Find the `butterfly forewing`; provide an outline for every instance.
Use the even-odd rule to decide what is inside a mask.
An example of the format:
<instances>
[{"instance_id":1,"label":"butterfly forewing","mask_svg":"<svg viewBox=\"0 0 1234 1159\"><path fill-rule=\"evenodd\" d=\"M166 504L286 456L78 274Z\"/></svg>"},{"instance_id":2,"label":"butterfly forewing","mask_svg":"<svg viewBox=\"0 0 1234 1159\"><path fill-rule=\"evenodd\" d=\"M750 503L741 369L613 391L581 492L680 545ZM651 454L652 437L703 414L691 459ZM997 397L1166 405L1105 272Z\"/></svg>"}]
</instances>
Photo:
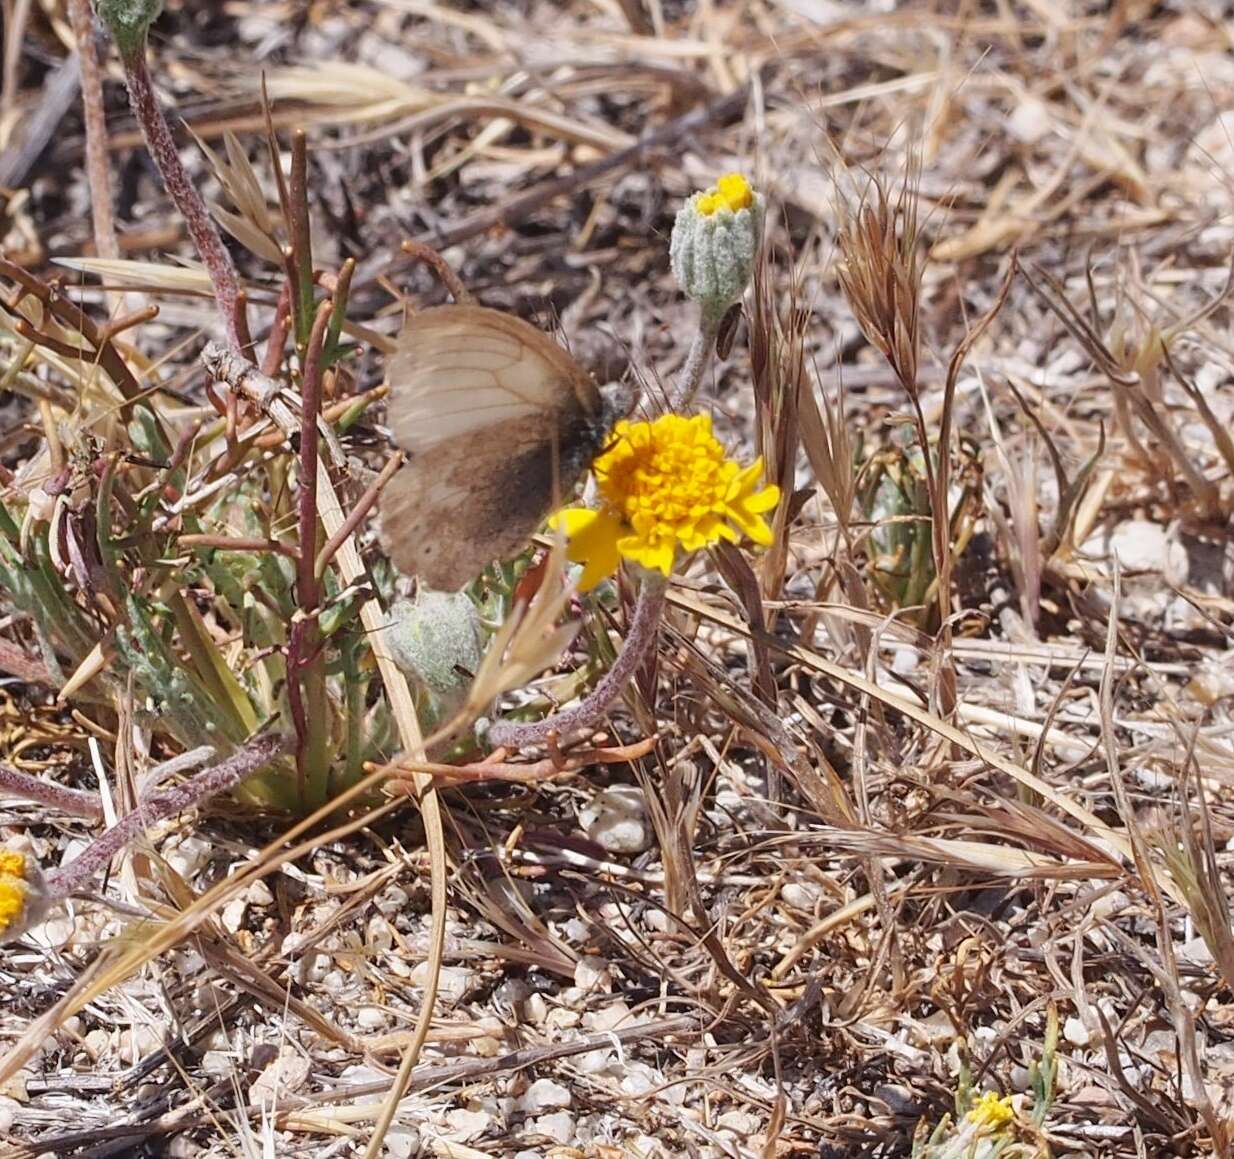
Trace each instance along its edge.
<instances>
[{"instance_id":1,"label":"butterfly forewing","mask_svg":"<svg viewBox=\"0 0 1234 1159\"><path fill-rule=\"evenodd\" d=\"M389 374L391 390L389 421L396 442L408 453L454 437L491 428L526 415L548 416L564 408L576 407L591 415L599 411L599 393L587 374L561 348L527 322L495 310L474 306L445 306L427 310L410 318L400 336Z\"/></svg>"},{"instance_id":2,"label":"butterfly forewing","mask_svg":"<svg viewBox=\"0 0 1234 1159\"><path fill-rule=\"evenodd\" d=\"M389 423L396 443L408 454L408 462L389 483L382 497L383 540L396 566L435 588L453 590L471 581L487 563L516 554L550 510L566 496L589 463L604 435L601 397L590 377L558 346L526 322L494 310L472 306L444 306L413 316L405 327L390 367Z\"/></svg>"}]
</instances>

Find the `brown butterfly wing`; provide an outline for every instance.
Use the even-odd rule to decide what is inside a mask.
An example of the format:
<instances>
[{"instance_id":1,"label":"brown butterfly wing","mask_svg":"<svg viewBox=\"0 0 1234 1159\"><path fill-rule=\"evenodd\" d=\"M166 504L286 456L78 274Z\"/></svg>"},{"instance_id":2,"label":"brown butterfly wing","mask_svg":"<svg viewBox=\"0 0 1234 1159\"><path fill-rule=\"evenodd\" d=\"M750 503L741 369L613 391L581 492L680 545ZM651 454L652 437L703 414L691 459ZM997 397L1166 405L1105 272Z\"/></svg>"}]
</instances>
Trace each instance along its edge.
<instances>
[{"instance_id":1,"label":"brown butterfly wing","mask_svg":"<svg viewBox=\"0 0 1234 1159\"><path fill-rule=\"evenodd\" d=\"M382 497L382 538L398 568L439 590L456 590L471 581L489 562L514 556L553 507L572 489L603 438L600 395L586 373L551 340L520 319L478 306L448 306L425 311L408 321L390 366L389 424L396 442L408 455L408 461L387 486Z\"/></svg>"}]
</instances>

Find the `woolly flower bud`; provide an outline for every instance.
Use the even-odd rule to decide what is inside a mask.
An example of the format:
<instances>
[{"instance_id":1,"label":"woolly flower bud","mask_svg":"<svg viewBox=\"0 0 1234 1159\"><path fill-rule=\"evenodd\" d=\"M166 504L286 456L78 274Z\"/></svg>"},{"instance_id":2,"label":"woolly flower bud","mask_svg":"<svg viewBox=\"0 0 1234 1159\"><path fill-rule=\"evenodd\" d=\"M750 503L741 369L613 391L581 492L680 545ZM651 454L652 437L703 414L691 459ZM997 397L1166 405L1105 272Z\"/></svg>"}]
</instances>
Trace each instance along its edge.
<instances>
[{"instance_id":1,"label":"woolly flower bud","mask_svg":"<svg viewBox=\"0 0 1234 1159\"><path fill-rule=\"evenodd\" d=\"M466 593L448 593L421 590L414 601L399 601L391 610L391 622L385 627L384 637L394 660L403 670L418 677L434 695L448 702L461 693L482 660L484 648L483 628L478 610Z\"/></svg>"},{"instance_id":2,"label":"woolly flower bud","mask_svg":"<svg viewBox=\"0 0 1234 1159\"><path fill-rule=\"evenodd\" d=\"M98 15L110 32L122 56L126 56L144 50L148 28L162 12L163 0L96 0L96 8Z\"/></svg>"},{"instance_id":3,"label":"woolly flower bud","mask_svg":"<svg viewBox=\"0 0 1234 1159\"><path fill-rule=\"evenodd\" d=\"M692 195L677 214L670 242L670 253L673 272L684 293L701 306L706 316L717 321L741 297L750 278L762 235L765 202L762 195L754 191L742 174L732 173L721 177L713 188Z\"/></svg>"}]
</instances>

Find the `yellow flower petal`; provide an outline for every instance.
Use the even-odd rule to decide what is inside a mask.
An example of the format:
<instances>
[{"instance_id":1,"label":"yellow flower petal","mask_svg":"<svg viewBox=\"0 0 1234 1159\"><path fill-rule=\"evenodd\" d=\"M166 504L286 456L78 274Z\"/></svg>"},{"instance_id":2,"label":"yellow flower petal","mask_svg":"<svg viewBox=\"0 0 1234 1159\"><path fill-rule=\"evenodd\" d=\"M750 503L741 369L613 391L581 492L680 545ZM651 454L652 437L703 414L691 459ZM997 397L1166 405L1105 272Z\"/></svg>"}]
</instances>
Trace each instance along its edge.
<instances>
[{"instance_id":1,"label":"yellow flower petal","mask_svg":"<svg viewBox=\"0 0 1234 1159\"><path fill-rule=\"evenodd\" d=\"M775 485L769 485L743 500L739 506L750 512L760 513L772 510L779 504L781 495L780 488Z\"/></svg>"},{"instance_id":2,"label":"yellow flower petal","mask_svg":"<svg viewBox=\"0 0 1234 1159\"><path fill-rule=\"evenodd\" d=\"M618 549L622 555L649 570L657 570L666 576L671 575L675 555L673 541L669 539L650 541L641 539L636 536L629 536L617 542Z\"/></svg>"},{"instance_id":3,"label":"yellow flower petal","mask_svg":"<svg viewBox=\"0 0 1234 1159\"><path fill-rule=\"evenodd\" d=\"M722 176L716 183L717 194L722 198L726 207L734 212L744 208L748 208L753 202L753 191L747 180L742 174L733 172Z\"/></svg>"},{"instance_id":4,"label":"yellow flower petal","mask_svg":"<svg viewBox=\"0 0 1234 1159\"><path fill-rule=\"evenodd\" d=\"M750 207L754 201L753 190L744 176L738 173L729 173L719 178L715 185L700 195L695 205L696 212L704 216L710 216L721 210L736 212Z\"/></svg>"},{"instance_id":5,"label":"yellow flower petal","mask_svg":"<svg viewBox=\"0 0 1234 1159\"><path fill-rule=\"evenodd\" d=\"M0 931L6 930L22 921L26 910L29 888L29 868L26 856L16 850L2 849L0 853Z\"/></svg>"},{"instance_id":6,"label":"yellow flower petal","mask_svg":"<svg viewBox=\"0 0 1234 1159\"><path fill-rule=\"evenodd\" d=\"M568 537L567 556L572 562L585 564L579 585L580 590L589 590L617 571L621 558L616 546L618 537L623 531L622 524L609 513L593 511L583 508L566 508L550 518L549 525L554 530L559 530Z\"/></svg>"}]
</instances>

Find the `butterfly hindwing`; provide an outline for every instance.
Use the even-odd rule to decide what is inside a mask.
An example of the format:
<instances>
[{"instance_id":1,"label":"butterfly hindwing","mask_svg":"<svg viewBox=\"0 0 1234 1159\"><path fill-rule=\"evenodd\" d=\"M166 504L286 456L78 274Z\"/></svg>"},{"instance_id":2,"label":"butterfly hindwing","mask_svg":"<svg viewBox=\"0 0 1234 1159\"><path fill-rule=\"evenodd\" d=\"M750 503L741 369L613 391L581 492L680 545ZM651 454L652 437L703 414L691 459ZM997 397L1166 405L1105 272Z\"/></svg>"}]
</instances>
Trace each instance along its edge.
<instances>
[{"instance_id":1,"label":"butterfly hindwing","mask_svg":"<svg viewBox=\"0 0 1234 1159\"><path fill-rule=\"evenodd\" d=\"M518 554L540 523L575 484L590 455L581 464L564 462L550 433L555 425L533 415L509 423L498 440L474 447L464 456L453 442L442 442L410 460L388 483L382 499L383 540L396 566L436 590L457 590L472 580L489 562Z\"/></svg>"}]
</instances>

